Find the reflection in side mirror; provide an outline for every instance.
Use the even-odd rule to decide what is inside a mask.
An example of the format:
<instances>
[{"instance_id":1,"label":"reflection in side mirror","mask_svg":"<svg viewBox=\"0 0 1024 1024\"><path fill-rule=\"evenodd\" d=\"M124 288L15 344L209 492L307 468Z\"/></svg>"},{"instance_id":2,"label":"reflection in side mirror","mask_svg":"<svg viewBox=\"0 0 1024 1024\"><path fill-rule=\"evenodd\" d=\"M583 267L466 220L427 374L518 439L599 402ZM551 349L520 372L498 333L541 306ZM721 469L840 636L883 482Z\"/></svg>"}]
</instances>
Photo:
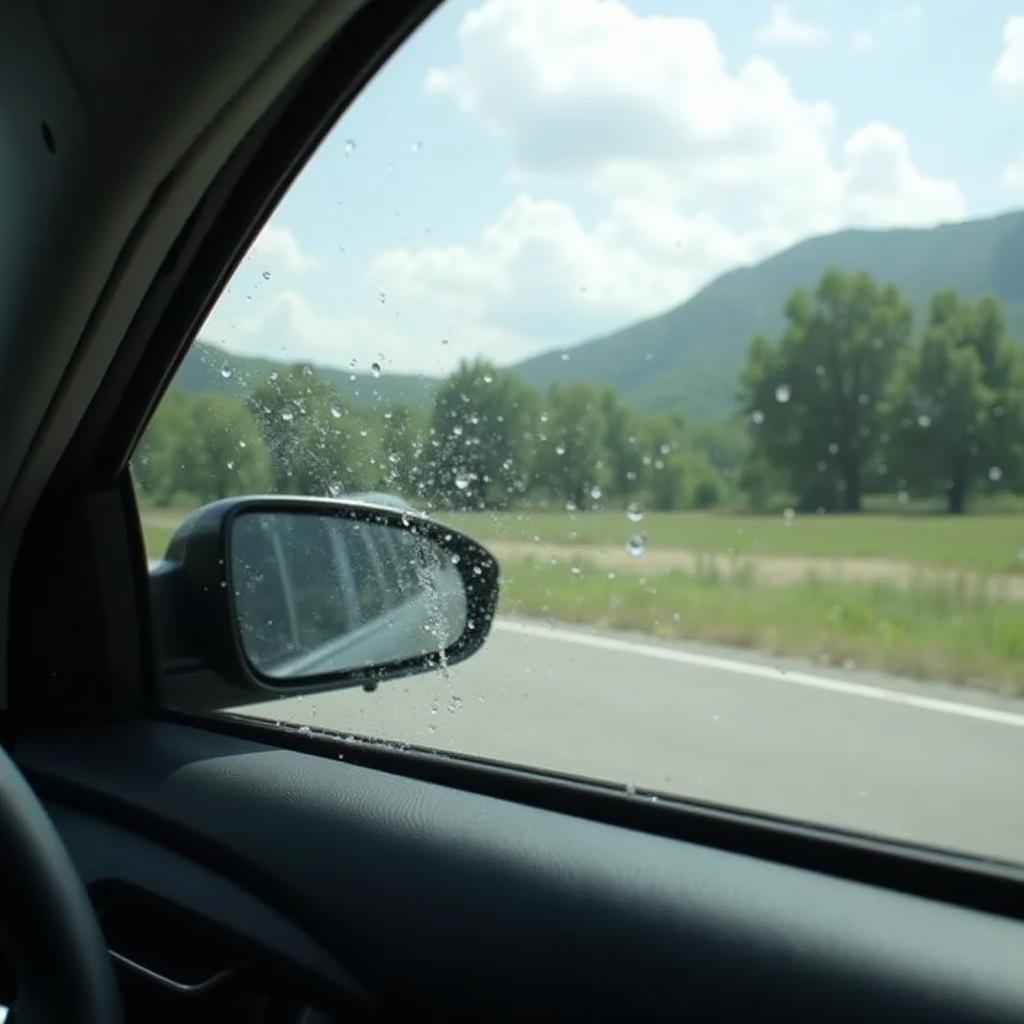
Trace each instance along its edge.
<instances>
[{"instance_id":1,"label":"reflection in side mirror","mask_svg":"<svg viewBox=\"0 0 1024 1024\"><path fill-rule=\"evenodd\" d=\"M343 675L356 670L442 655L467 632L467 597L458 565L459 557L428 537L397 522L376 522L303 511L255 511L238 514L231 523L230 569L239 633L244 652L255 672L274 680Z\"/></svg>"}]
</instances>

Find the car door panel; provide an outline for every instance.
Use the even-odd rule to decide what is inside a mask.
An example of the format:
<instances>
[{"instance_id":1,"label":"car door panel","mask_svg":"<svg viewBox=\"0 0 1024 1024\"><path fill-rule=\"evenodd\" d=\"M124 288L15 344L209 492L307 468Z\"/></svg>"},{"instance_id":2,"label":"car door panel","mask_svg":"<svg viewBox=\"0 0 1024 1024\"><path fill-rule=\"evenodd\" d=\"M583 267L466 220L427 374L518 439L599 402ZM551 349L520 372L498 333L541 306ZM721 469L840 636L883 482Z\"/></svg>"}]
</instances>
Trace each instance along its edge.
<instances>
[{"instance_id":1,"label":"car door panel","mask_svg":"<svg viewBox=\"0 0 1024 1024\"><path fill-rule=\"evenodd\" d=\"M146 887L159 884L140 875L132 844L155 843L179 864L165 867L164 885L183 872L214 872L259 899L328 951L336 978L350 975L389 1016L412 1012L493 1019L675 1019L689 1006L699 1019L730 1019L748 1013L767 1019L1014 1021L1024 1012L1024 978L1017 969L1024 933L1021 922L797 868L427 783L312 754L270 747L215 731L163 721L37 733L18 744L19 762L56 809L55 816L86 877L129 880ZM133 832L131 843L97 843L101 828Z\"/></svg>"}]
</instances>

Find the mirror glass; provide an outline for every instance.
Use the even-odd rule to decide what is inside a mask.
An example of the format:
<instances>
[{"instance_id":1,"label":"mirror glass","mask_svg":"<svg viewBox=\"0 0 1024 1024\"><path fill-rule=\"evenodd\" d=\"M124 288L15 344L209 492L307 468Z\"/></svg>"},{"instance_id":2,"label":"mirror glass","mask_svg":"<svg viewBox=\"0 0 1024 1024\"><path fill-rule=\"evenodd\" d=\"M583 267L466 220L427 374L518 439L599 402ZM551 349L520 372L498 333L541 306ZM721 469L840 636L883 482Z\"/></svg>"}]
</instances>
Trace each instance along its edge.
<instances>
[{"instance_id":1,"label":"mirror glass","mask_svg":"<svg viewBox=\"0 0 1024 1024\"><path fill-rule=\"evenodd\" d=\"M243 513L234 518L230 545L231 577L240 634L246 656L257 671L273 679L296 679L380 668L412 658L437 656L460 638L467 627L467 600L463 582L452 554L436 542L398 523L366 521L311 510Z\"/></svg>"}]
</instances>

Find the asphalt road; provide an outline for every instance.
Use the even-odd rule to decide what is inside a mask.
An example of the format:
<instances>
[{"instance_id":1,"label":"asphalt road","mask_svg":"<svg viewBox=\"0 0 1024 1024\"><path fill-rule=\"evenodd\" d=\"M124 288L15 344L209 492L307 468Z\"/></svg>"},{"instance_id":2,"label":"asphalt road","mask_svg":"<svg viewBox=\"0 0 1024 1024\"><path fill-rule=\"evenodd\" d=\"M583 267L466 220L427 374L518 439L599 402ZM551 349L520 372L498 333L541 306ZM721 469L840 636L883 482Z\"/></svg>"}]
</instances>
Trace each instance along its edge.
<instances>
[{"instance_id":1,"label":"asphalt road","mask_svg":"<svg viewBox=\"0 0 1024 1024\"><path fill-rule=\"evenodd\" d=\"M444 679L438 673L384 683L374 694L353 689L250 706L244 711L270 718L558 770L638 788L676 794L1024 862L1024 703L951 686L916 683L854 671L842 672L694 645L660 643L647 638L505 620L499 621L483 650Z\"/></svg>"}]
</instances>

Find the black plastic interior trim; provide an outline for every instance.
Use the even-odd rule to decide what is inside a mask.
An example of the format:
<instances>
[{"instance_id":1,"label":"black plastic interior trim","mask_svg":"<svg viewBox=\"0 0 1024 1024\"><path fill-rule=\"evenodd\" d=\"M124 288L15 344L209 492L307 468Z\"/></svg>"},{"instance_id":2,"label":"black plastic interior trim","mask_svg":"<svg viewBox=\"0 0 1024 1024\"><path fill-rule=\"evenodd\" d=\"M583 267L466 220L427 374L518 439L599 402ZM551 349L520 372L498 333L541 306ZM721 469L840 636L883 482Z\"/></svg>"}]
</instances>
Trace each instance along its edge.
<instances>
[{"instance_id":1,"label":"black plastic interior trim","mask_svg":"<svg viewBox=\"0 0 1024 1024\"><path fill-rule=\"evenodd\" d=\"M244 716L222 713L201 717L178 711L166 711L160 716L167 721L213 730L258 742L353 764L578 817L753 856L1017 919L1024 920L1024 868L1015 864L844 831L649 790L630 793L610 783L452 753L271 723Z\"/></svg>"},{"instance_id":2,"label":"black plastic interior trim","mask_svg":"<svg viewBox=\"0 0 1024 1024\"><path fill-rule=\"evenodd\" d=\"M144 835L159 827L165 845L220 873L287 913L352 973L393 1019L622 1020L733 1019L1017 1022L1024 1012L1024 926L1020 921L793 866L409 778L166 721L37 731L17 742L18 762L45 794L61 793L60 802Z\"/></svg>"}]
</instances>

